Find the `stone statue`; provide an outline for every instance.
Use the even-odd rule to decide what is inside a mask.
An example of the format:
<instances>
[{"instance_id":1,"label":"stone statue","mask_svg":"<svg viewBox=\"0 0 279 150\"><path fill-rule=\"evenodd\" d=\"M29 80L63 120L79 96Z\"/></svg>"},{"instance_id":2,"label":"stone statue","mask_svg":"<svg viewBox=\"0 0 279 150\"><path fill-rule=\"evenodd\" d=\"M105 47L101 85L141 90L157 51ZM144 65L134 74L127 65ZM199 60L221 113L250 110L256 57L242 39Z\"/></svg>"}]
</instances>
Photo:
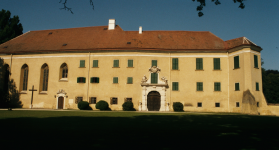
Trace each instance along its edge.
<instances>
[{"instance_id":1,"label":"stone statue","mask_svg":"<svg viewBox=\"0 0 279 150\"><path fill-rule=\"evenodd\" d=\"M147 81L147 77L144 75L142 79L141 83L146 83Z\"/></svg>"},{"instance_id":2,"label":"stone statue","mask_svg":"<svg viewBox=\"0 0 279 150\"><path fill-rule=\"evenodd\" d=\"M168 82L167 78L165 78L164 76L160 79L167 84L167 80Z\"/></svg>"},{"instance_id":3,"label":"stone statue","mask_svg":"<svg viewBox=\"0 0 279 150\"><path fill-rule=\"evenodd\" d=\"M150 68L149 71L149 72L154 73L158 73L162 70L158 67L154 66Z\"/></svg>"}]
</instances>

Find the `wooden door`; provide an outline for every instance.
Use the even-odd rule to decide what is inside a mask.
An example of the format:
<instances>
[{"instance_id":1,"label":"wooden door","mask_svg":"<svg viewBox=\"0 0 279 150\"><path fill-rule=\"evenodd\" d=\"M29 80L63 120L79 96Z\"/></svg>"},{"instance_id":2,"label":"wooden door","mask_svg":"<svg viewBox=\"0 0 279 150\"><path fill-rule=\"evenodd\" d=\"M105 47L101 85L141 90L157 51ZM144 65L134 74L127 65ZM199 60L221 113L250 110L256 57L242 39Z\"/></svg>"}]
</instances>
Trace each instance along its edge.
<instances>
[{"instance_id":1,"label":"wooden door","mask_svg":"<svg viewBox=\"0 0 279 150\"><path fill-rule=\"evenodd\" d=\"M64 97L59 97L58 100L58 109L63 109L64 101Z\"/></svg>"},{"instance_id":2,"label":"wooden door","mask_svg":"<svg viewBox=\"0 0 279 150\"><path fill-rule=\"evenodd\" d=\"M161 102L161 98L159 93L155 91L152 91L148 94L147 99L147 106L149 111L159 111L160 109Z\"/></svg>"}]
</instances>

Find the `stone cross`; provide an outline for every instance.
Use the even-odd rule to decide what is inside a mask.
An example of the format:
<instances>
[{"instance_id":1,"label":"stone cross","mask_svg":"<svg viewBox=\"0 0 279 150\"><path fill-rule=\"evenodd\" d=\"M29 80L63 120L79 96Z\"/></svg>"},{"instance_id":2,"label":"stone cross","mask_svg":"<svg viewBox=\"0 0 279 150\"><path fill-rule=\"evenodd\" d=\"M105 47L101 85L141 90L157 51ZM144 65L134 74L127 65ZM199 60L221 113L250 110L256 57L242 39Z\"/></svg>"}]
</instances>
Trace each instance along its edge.
<instances>
[{"instance_id":1,"label":"stone cross","mask_svg":"<svg viewBox=\"0 0 279 150\"><path fill-rule=\"evenodd\" d=\"M33 88L28 90L31 91L32 91L31 101L31 105L30 107L32 110L33 97L33 91L37 91L38 90L34 89L34 85L31 87Z\"/></svg>"}]
</instances>

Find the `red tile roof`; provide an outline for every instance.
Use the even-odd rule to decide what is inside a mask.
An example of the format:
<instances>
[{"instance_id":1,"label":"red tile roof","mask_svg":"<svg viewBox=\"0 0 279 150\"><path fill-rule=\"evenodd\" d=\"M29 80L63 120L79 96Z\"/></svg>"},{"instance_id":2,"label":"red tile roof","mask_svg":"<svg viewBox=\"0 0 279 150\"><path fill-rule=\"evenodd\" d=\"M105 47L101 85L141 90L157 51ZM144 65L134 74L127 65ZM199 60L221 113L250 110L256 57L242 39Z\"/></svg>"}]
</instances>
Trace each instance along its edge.
<instances>
[{"instance_id":1,"label":"red tile roof","mask_svg":"<svg viewBox=\"0 0 279 150\"><path fill-rule=\"evenodd\" d=\"M141 34L137 31L123 31L120 26L117 25L114 30L107 30L107 26L87 27L80 28L60 29L51 30L31 31L0 45L0 53L10 54L11 53L30 53L51 52L74 51L89 51L112 50L149 50L172 51L193 51L197 50L210 51L227 51L228 49L243 45L256 45L248 40L242 40L246 37L243 37L227 41L224 41L210 32L204 31L145 31ZM130 45L126 43L130 41Z\"/></svg>"}]
</instances>

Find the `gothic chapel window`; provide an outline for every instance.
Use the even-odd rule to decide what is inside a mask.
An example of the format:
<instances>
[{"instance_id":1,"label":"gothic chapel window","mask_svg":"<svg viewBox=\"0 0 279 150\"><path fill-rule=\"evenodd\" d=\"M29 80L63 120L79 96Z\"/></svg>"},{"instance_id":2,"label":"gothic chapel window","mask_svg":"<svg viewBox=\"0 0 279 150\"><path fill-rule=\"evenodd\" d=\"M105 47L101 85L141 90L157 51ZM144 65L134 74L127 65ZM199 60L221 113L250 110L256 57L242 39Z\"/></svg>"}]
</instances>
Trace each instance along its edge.
<instances>
[{"instance_id":1,"label":"gothic chapel window","mask_svg":"<svg viewBox=\"0 0 279 150\"><path fill-rule=\"evenodd\" d=\"M67 79L68 77L68 67L66 63L63 63L60 68L60 80L62 78L63 79Z\"/></svg>"},{"instance_id":2,"label":"gothic chapel window","mask_svg":"<svg viewBox=\"0 0 279 150\"><path fill-rule=\"evenodd\" d=\"M47 64L44 64L41 69L41 77L40 82L41 80L40 84L41 82L40 91L47 91L48 89L48 82L49 72L49 68Z\"/></svg>"},{"instance_id":3,"label":"gothic chapel window","mask_svg":"<svg viewBox=\"0 0 279 150\"><path fill-rule=\"evenodd\" d=\"M26 64L22 66L21 71L21 85L22 87L21 86L22 91L27 91L28 79L28 74L29 70L27 65Z\"/></svg>"}]
</instances>

